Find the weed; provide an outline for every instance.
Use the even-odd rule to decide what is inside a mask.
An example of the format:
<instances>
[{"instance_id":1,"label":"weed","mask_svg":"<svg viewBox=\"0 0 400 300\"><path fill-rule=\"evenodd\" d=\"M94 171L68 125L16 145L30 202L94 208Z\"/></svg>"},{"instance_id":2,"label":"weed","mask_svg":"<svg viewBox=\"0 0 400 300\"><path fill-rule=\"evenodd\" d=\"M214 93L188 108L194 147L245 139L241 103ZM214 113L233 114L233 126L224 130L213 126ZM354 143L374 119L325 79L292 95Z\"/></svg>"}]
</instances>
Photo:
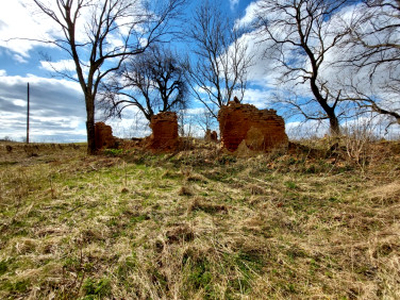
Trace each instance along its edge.
<instances>
[{"instance_id":1,"label":"weed","mask_svg":"<svg viewBox=\"0 0 400 300\"><path fill-rule=\"evenodd\" d=\"M288 181L284 183L287 188L292 189L296 189L296 187L297 187L295 182L289 181Z\"/></svg>"},{"instance_id":2,"label":"weed","mask_svg":"<svg viewBox=\"0 0 400 300\"><path fill-rule=\"evenodd\" d=\"M4 274L8 271L8 266L9 262L7 260L4 260L0 261L0 276Z\"/></svg>"},{"instance_id":3,"label":"weed","mask_svg":"<svg viewBox=\"0 0 400 300\"><path fill-rule=\"evenodd\" d=\"M9 291L12 295L14 294L15 295L19 293L25 293L29 288L31 284L30 284L29 280L21 280L23 281L10 282L0 283L0 289L4 289L5 291Z\"/></svg>"},{"instance_id":4,"label":"weed","mask_svg":"<svg viewBox=\"0 0 400 300\"><path fill-rule=\"evenodd\" d=\"M124 153L124 149L106 149L103 151L104 155L114 157L122 156Z\"/></svg>"},{"instance_id":5,"label":"weed","mask_svg":"<svg viewBox=\"0 0 400 300\"><path fill-rule=\"evenodd\" d=\"M110 279L106 278L102 278L98 280L90 278L87 278L83 284L82 289L85 295L86 296L82 299L102 299L105 297L110 295Z\"/></svg>"},{"instance_id":6,"label":"weed","mask_svg":"<svg viewBox=\"0 0 400 300\"><path fill-rule=\"evenodd\" d=\"M131 217L130 220L131 223L134 224L142 222L146 220L149 220L150 218L147 214L143 214L145 215L133 216Z\"/></svg>"}]
</instances>

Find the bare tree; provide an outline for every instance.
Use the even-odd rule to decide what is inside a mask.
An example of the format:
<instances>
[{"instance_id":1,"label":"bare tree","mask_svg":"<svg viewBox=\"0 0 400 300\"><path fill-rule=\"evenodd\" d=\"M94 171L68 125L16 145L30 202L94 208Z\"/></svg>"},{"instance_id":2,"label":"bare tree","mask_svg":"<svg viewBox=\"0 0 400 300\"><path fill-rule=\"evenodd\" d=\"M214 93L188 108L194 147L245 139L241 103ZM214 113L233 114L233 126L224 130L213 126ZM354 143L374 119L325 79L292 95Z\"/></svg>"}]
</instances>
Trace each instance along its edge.
<instances>
[{"instance_id":1,"label":"bare tree","mask_svg":"<svg viewBox=\"0 0 400 300\"><path fill-rule=\"evenodd\" d=\"M168 20L173 17L176 10L185 0L146 1L136 0L57 0L49 1L33 0L39 9L46 15L52 19L61 30L60 38L45 42L53 44L69 55L74 62L76 69L76 77L63 73L70 79L79 82L83 92L85 100L87 117L86 123L89 154L94 154L96 150L94 125L95 119L95 100L101 82L112 72L118 69L128 57L142 53L151 44L166 32L168 28Z\"/></svg>"},{"instance_id":2,"label":"bare tree","mask_svg":"<svg viewBox=\"0 0 400 300\"><path fill-rule=\"evenodd\" d=\"M231 101L237 93L241 102L245 92L247 81L247 70L251 63L251 57L247 51L247 46L244 39L241 38L243 33L236 28L231 20L221 12L218 6L213 6L206 0L196 11L191 27L188 31L188 36L193 43L193 53L196 55L195 62L188 67L190 76L190 84L195 97L202 102L215 119L217 116L217 109Z\"/></svg>"},{"instance_id":3,"label":"bare tree","mask_svg":"<svg viewBox=\"0 0 400 300\"><path fill-rule=\"evenodd\" d=\"M186 70L183 64L172 51L155 44L149 48L146 52L135 56L125 62L120 69L116 70L110 80L103 84L101 104L109 116L115 116L120 117L123 110L128 107L132 106L136 107L142 112L146 119L150 121L153 115L159 112L170 111L174 109L182 109L186 108L188 101L188 88L185 75Z\"/></svg>"},{"instance_id":4,"label":"bare tree","mask_svg":"<svg viewBox=\"0 0 400 300\"><path fill-rule=\"evenodd\" d=\"M206 133L212 129L210 128L214 128L216 124L216 120L210 112L210 111L205 108L204 108L198 113L197 113L195 118L196 122L201 129Z\"/></svg>"},{"instance_id":5,"label":"bare tree","mask_svg":"<svg viewBox=\"0 0 400 300\"><path fill-rule=\"evenodd\" d=\"M400 5L400 1L396 0L366 0L359 4L359 8L349 26L350 36L343 45L344 51L350 53L348 58L343 60L342 65L355 67L356 72L348 85L348 91L347 95L348 99L354 101L362 111L372 112L386 116L390 118L389 126L396 123L400 125ZM362 78L358 81L354 80L357 76ZM369 85L364 79L369 78Z\"/></svg>"},{"instance_id":6,"label":"bare tree","mask_svg":"<svg viewBox=\"0 0 400 300\"><path fill-rule=\"evenodd\" d=\"M386 128L387 130L391 125L396 124L400 125L400 101L398 98L400 94L400 90L395 87L390 85L389 83L385 83L384 87L391 91L388 96L380 92L374 93L374 91L370 89L367 91L361 87L359 82L355 83L354 81L350 80L350 84L344 86L346 89L345 99L348 101L351 101L355 103L356 107L358 107L358 114L369 114L372 112L376 114L385 116L389 118L389 121Z\"/></svg>"},{"instance_id":7,"label":"bare tree","mask_svg":"<svg viewBox=\"0 0 400 300\"><path fill-rule=\"evenodd\" d=\"M260 34L267 49L265 55L276 59L278 71L283 70L282 75L279 79L279 85L291 83L293 91L298 87L307 83L312 96L308 97L303 94L287 99L286 103L294 107L306 120L329 120L331 134L340 134L339 118L345 111L338 112L338 108L342 101L341 90L335 91L331 87L329 81L322 76L322 70L327 67L326 58L331 50L346 36L347 32L340 29L334 18L335 14L347 5L351 1L345 0L336 1L326 0L286 0L282 1L266 0L260 0L258 8L258 30L256 34Z\"/></svg>"}]
</instances>

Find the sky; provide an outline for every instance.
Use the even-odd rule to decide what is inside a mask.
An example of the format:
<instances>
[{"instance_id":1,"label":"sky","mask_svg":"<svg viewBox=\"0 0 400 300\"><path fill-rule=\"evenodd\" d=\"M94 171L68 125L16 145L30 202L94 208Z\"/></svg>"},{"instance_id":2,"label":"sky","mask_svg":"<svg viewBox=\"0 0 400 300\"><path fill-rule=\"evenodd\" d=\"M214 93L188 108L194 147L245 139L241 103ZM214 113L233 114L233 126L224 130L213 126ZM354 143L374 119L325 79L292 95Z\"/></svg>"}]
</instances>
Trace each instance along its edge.
<instances>
[{"instance_id":1,"label":"sky","mask_svg":"<svg viewBox=\"0 0 400 300\"><path fill-rule=\"evenodd\" d=\"M61 77L55 73L51 66L47 61L51 59L53 65L73 72L74 66L66 55L50 44L44 44L37 41L55 38L60 34L56 25L40 13L31 0L0 0L0 68L0 139L5 138L17 141L23 141L26 137L27 103L27 83L30 87L30 141L37 142L86 142L85 115L85 109L83 95L78 83ZM253 104L260 108L270 108L272 74L271 69L271 62L262 57L261 52L257 52L259 45L255 44L254 37L246 36L251 49L255 51L256 62L250 71L250 82L244 98L244 102ZM150 133L147 123L143 117L135 110L127 110L122 120L107 120L106 123L112 125L114 135L124 138L144 136ZM237 24L243 27L253 19L256 0L216 0L221 9L237 20ZM193 120L204 109L193 101L188 113ZM300 120L287 120L286 129L292 129L301 123ZM194 122L191 126L191 130L196 136L201 134L200 127ZM192 8L204 0L192 0ZM314 123L308 123L308 128L315 127ZM186 13L190 15L192 9L187 9Z\"/></svg>"},{"instance_id":2,"label":"sky","mask_svg":"<svg viewBox=\"0 0 400 300\"><path fill-rule=\"evenodd\" d=\"M0 139L5 138L20 141L26 139L27 108L27 83L30 87L30 141L39 142L79 142L86 141L85 116L85 109L83 95L77 83L61 77L56 74L47 61L50 57L53 65L74 70L73 64L56 48L48 44L44 44L33 40L44 40L58 36L57 26L38 11L31 0L0 0L0 58ZM107 120L113 127L114 134L121 137L140 136L150 133L146 123L135 111L125 114L124 120ZM247 0L218 0L223 10L232 15L240 15L240 11L244 12L251 1ZM194 0L192 6L198 4L202 0ZM191 111L195 113L201 110L195 107Z\"/></svg>"}]
</instances>

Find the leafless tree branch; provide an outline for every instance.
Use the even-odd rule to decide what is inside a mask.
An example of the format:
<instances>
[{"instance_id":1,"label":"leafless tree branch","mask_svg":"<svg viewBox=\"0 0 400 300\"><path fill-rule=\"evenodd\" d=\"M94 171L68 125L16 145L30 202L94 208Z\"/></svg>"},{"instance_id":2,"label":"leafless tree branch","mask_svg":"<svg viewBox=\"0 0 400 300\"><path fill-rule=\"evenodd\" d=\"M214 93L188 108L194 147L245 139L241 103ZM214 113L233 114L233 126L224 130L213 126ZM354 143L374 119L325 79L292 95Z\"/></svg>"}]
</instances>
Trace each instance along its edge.
<instances>
[{"instance_id":1,"label":"leafless tree branch","mask_svg":"<svg viewBox=\"0 0 400 300\"><path fill-rule=\"evenodd\" d=\"M144 52L150 45L162 37L168 30L169 21L174 15L178 7L184 4L185 0L147 1L148 7L141 5L145 1L133 0L101 0L97 1L85 0L57 0L47 3L43 0L33 0L39 9L47 16L52 19L61 30L63 38L42 42L51 43L67 53L74 62L76 69L76 74L85 98L87 118L86 124L88 137L88 154L94 154L96 150L94 130L95 112L95 101L100 83L112 72L118 69L127 58ZM112 43L116 38L119 44Z\"/></svg>"}]
</instances>

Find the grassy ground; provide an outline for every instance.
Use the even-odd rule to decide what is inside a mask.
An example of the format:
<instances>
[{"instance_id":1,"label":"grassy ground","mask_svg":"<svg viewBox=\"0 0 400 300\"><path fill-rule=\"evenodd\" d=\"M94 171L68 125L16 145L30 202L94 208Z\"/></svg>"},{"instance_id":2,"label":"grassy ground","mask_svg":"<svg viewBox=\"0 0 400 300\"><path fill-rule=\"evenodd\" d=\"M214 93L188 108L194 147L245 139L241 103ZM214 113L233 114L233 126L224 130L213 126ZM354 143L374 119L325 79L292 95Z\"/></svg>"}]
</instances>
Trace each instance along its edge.
<instances>
[{"instance_id":1,"label":"grassy ground","mask_svg":"<svg viewBox=\"0 0 400 300\"><path fill-rule=\"evenodd\" d=\"M0 144L0 299L7 299L302 299L400 299L400 143L379 143L367 146L347 143L336 152L299 147L286 154L261 155L249 158L236 158L219 152L216 146L196 141L195 148L172 155L154 155L137 150L109 150L103 155L95 157L87 156L83 145L42 145Z\"/></svg>"}]
</instances>

